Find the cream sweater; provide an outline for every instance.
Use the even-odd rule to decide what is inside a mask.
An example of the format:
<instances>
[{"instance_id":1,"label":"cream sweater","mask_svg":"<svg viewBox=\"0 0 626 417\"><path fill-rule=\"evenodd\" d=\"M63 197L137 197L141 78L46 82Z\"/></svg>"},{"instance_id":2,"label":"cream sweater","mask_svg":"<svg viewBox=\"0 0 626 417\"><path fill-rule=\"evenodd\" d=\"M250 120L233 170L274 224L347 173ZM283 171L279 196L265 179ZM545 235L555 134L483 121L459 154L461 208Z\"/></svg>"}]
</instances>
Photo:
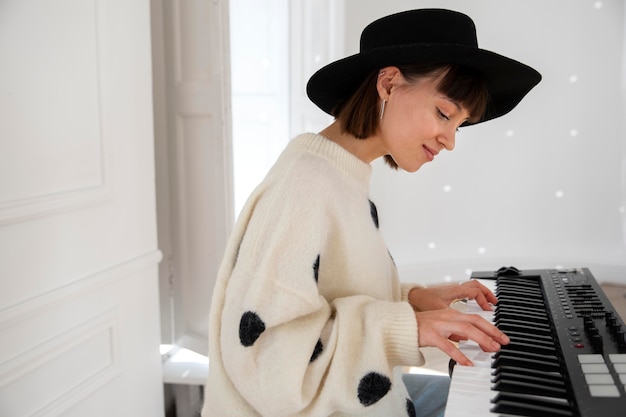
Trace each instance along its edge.
<instances>
[{"instance_id":1,"label":"cream sweater","mask_svg":"<svg viewBox=\"0 0 626 417\"><path fill-rule=\"evenodd\" d=\"M402 382L400 365L422 365L423 358L418 349L417 326L413 310L406 300L410 286L400 286L395 266L381 235L376 208L368 197L371 166L322 136L306 133L291 141L265 179L252 194L239 217L220 268L211 306L209 345L210 368L202 417L285 416L413 416L415 411Z\"/></svg>"}]
</instances>

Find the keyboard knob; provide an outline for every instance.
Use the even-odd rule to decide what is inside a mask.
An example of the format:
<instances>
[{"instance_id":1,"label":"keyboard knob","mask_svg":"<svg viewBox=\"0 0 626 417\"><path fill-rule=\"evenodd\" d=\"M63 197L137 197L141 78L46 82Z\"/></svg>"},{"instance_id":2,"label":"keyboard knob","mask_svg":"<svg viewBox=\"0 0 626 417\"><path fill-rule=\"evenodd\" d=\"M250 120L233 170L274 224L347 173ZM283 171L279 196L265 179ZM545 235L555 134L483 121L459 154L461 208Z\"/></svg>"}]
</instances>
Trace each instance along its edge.
<instances>
[{"instance_id":1,"label":"keyboard knob","mask_svg":"<svg viewBox=\"0 0 626 417\"><path fill-rule=\"evenodd\" d=\"M614 335L621 331L621 325L618 323L614 323L610 328L610 332Z\"/></svg>"},{"instance_id":2,"label":"keyboard knob","mask_svg":"<svg viewBox=\"0 0 626 417\"><path fill-rule=\"evenodd\" d=\"M596 334L591 337L591 343L593 350L597 353L602 352L603 348L603 340L601 335L597 334Z\"/></svg>"},{"instance_id":3,"label":"keyboard knob","mask_svg":"<svg viewBox=\"0 0 626 417\"><path fill-rule=\"evenodd\" d=\"M505 267L503 266L496 271L496 276L500 277L505 276L517 276L521 275L521 271L517 268L513 266Z\"/></svg>"}]
</instances>

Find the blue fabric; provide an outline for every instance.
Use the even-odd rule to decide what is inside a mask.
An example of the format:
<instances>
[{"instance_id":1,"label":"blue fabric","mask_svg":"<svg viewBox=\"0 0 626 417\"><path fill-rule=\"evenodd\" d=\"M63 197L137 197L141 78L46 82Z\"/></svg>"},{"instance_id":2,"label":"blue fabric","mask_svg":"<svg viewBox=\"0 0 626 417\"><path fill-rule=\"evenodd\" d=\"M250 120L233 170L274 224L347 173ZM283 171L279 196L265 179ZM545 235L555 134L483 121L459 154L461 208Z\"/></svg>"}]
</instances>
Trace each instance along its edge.
<instances>
[{"instance_id":1,"label":"blue fabric","mask_svg":"<svg viewBox=\"0 0 626 417\"><path fill-rule=\"evenodd\" d=\"M403 380L415 407L416 417L443 417L444 415L450 384L450 378L445 375L403 374Z\"/></svg>"}]
</instances>

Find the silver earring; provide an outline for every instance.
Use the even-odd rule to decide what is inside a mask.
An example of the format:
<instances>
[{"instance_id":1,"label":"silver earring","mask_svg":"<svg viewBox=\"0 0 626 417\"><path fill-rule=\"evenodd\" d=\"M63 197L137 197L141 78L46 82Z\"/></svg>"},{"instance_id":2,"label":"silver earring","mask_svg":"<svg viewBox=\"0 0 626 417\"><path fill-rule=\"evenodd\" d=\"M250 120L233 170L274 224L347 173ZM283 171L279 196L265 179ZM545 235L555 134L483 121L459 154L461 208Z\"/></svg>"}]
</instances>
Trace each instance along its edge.
<instances>
[{"instance_id":1,"label":"silver earring","mask_svg":"<svg viewBox=\"0 0 626 417\"><path fill-rule=\"evenodd\" d=\"M380 115L380 119L382 120L385 108L386 100L383 100L381 104Z\"/></svg>"}]
</instances>

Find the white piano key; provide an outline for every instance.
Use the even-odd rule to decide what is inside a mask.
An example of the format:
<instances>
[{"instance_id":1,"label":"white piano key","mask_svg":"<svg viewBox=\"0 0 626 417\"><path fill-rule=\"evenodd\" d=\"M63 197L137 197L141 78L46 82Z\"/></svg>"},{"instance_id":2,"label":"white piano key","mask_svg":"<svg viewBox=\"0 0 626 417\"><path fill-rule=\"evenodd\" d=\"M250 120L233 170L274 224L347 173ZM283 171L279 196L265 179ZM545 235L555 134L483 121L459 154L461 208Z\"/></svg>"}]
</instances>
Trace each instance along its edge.
<instances>
[{"instance_id":1,"label":"white piano key","mask_svg":"<svg viewBox=\"0 0 626 417\"><path fill-rule=\"evenodd\" d=\"M490 401L494 394L491 390L491 369L487 366L479 366L469 367L456 365L454 369L454 377L451 381L450 392L445 413L445 417L471 416L482 416L489 415L489 410L492 405Z\"/></svg>"},{"instance_id":2,"label":"white piano key","mask_svg":"<svg viewBox=\"0 0 626 417\"><path fill-rule=\"evenodd\" d=\"M491 365L493 358L493 352L484 352L475 341L468 340L459 342L459 348L472 362L474 366L467 366L455 365L445 412L445 417L489 416L493 414L489 411L492 406L491 399L495 396L495 392L491 390L491 384L492 372ZM488 321L493 323L495 311L485 311L473 300L468 300L463 311L467 313L480 315ZM482 280L480 281L493 291L495 290L495 280Z\"/></svg>"}]
</instances>

